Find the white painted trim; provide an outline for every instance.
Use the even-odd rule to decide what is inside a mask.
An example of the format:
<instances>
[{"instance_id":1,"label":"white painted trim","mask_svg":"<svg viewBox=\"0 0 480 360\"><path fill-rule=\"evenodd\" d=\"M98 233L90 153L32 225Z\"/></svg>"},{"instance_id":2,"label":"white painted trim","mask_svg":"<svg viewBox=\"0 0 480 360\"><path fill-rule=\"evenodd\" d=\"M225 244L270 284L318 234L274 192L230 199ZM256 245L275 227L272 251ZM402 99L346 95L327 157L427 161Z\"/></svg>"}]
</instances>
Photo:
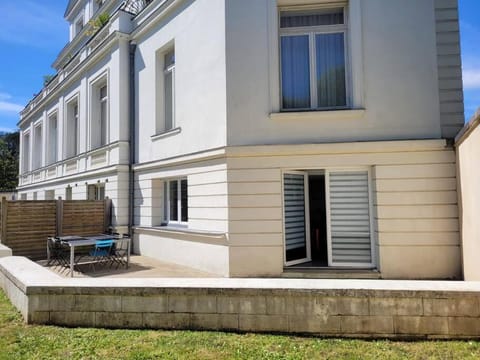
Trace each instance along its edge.
<instances>
[{"instance_id":1,"label":"white painted trim","mask_svg":"<svg viewBox=\"0 0 480 360\"><path fill-rule=\"evenodd\" d=\"M315 111L284 111L276 113L270 113L269 115L270 119L282 121L305 120L309 121L336 120L357 120L363 118L365 114L365 109L354 109L332 110L324 110L320 109Z\"/></svg>"}]
</instances>

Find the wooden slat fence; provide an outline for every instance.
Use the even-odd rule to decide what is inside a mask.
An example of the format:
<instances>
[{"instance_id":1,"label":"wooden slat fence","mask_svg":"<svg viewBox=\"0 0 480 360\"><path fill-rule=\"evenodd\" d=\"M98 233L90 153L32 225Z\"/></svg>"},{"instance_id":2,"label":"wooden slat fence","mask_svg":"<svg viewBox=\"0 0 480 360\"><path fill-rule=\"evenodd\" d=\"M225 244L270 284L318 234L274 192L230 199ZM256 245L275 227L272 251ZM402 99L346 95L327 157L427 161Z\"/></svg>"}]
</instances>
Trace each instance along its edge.
<instances>
[{"instance_id":1,"label":"wooden slat fence","mask_svg":"<svg viewBox=\"0 0 480 360\"><path fill-rule=\"evenodd\" d=\"M46 241L49 236L62 235L88 235L106 232L110 226L111 200L99 201L76 200L68 201L58 200L46 201L7 201L4 197L1 202L0 217L0 238L1 242L12 249L13 255L18 256L25 256L35 260L46 258Z\"/></svg>"}]
</instances>

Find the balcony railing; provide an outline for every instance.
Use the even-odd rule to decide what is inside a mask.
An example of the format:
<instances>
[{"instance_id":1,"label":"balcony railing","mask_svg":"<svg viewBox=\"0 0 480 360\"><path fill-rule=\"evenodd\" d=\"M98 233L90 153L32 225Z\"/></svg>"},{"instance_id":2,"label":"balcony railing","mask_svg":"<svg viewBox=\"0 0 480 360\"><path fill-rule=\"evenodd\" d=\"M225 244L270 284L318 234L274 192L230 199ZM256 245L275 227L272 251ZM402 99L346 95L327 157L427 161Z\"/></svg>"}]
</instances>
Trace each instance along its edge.
<instances>
[{"instance_id":1,"label":"balcony railing","mask_svg":"<svg viewBox=\"0 0 480 360\"><path fill-rule=\"evenodd\" d=\"M151 3L154 1L152 0L126 0L122 6L121 8L125 11L130 13L134 15L138 15L141 11Z\"/></svg>"}]
</instances>

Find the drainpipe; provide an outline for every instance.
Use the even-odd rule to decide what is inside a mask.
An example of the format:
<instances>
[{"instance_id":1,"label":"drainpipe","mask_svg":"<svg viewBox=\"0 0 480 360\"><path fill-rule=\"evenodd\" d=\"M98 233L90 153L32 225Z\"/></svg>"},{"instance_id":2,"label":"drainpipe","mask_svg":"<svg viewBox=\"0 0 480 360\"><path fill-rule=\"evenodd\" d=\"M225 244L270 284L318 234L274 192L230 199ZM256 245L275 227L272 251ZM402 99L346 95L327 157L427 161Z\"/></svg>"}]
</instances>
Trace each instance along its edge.
<instances>
[{"instance_id":1,"label":"drainpipe","mask_svg":"<svg viewBox=\"0 0 480 360\"><path fill-rule=\"evenodd\" d=\"M134 211L134 176L133 165L135 160L136 146L135 116L136 112L135 101L135 60L136 44L130 42L129 53L129 101L130 99L129 107L130 111L129 118L129 146L130 150L129 163L129 193L128 202L129 200L128 209L128 228L129 234L133 239Z\"/></svg>"}]
</instances>

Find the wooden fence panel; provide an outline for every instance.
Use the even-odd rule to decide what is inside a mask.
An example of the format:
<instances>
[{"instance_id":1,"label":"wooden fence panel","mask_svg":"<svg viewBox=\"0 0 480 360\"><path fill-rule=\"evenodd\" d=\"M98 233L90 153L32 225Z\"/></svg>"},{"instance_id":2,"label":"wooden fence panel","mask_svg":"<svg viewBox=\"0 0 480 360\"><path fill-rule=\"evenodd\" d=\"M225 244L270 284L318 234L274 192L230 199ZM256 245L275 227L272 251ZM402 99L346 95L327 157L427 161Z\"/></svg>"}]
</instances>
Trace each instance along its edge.
<instances>
[{"instance_id":1,"label":"wooden fence panel","mask_svg":"<svg viewBox=\"0 0 480 360\"><path fill-rule=\"evenodd\" d=\"M110 200L100 201L77 200L67 201L58 200L48 201L6 201L2 201L0 216L0 233L2 237L1 242L12 249L13 255L18 256L25 256L35 260L46 258L46 241L49 236L68 235L92 235L106 232L110 224Z\"/></svg>"},{"instance_id":2,"label":"wooden fence panel","mask_svg":"<svg viewBox=\"0 0 480 360\"><path fill-rule=\"evenodd\" d=\"M8 201L6 208L6 214L5 245L11 248L14 255L19 256L26 256L33 259L41 259L46 257L46 241L48 237L56 235L56 201Z\"/></svg>"},{"instance_id":3,"label":"wooden fence panel","mask_svg":"<svg viewBox=\"0 0 480 360\"><path fill-rule=\"evenodd\" d=\"M62 230L61 231L62 235L89 235L103 233L107 230L105 226L105 201L75 200L63 202Z\"/></svg>"}]
</instances>

